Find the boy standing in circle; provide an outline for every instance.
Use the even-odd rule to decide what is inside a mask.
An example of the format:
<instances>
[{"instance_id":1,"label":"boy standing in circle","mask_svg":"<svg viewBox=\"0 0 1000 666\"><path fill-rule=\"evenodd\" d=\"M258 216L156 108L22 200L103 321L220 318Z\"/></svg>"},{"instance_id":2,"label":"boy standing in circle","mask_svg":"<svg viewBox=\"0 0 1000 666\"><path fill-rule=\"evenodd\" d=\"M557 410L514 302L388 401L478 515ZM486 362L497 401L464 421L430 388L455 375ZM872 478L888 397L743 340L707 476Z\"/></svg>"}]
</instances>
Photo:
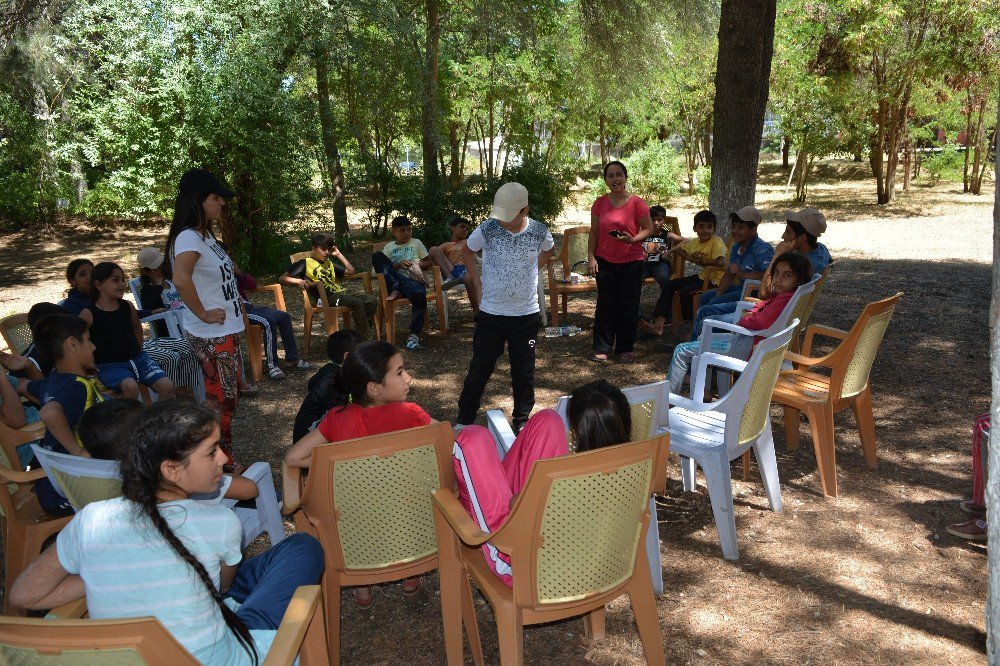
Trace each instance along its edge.
<instances>
[{"instance_id":1,"label":"boy standing in circle","mask_svg":"<svg viewBox=\"0 0 1000 666\"><path fill-rule=\"evenodd\" d=\"M546 226L528 217L528 190L522 185L512 181L500 187L496 193L490 217L470 235L463 250L464 263L481 295L480 310L476 315L472 357L459 401L458 429L474 422L480 406L483 393L499 357L507 346L511 369L511 382L514 401L513 426L516 433L526 423L534 404L535 339L541 324L537 294L538 271L551 257L554 245L553 237ZM475 253L483 250L482 278L478 273Z\"/></svg>"}]
</instances>

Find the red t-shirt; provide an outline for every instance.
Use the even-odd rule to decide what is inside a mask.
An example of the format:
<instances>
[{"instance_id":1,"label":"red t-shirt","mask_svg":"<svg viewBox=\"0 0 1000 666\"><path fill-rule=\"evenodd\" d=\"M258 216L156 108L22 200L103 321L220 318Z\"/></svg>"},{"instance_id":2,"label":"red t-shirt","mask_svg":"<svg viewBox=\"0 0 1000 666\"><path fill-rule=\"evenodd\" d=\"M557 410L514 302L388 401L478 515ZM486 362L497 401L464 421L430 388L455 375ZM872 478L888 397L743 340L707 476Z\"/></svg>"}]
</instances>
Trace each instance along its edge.
<instances>
[{"instance_id":1,"label":"red t-shirt","mask_svg":"<svg viewBox=\"0 0 1000 666\"><path fill-rule=\"evenodd\" d=\"M342 407L331 408L316 427L328 442L337 442L355 438L376 435L430 424L431 418L417 403L402 402L370 407L365 407L352 403Z\"/></svg>"},{"instance_id":2,"label":"red t-shirt","mask_svg":"<svg viewBox=\"0 0 1000 666\"><path fill-rule=\"evenodd\" d=\"M645 260L645 254L641 243L629 244L608 236L610 231L620 230L634 236L641 230L639 220L649 215L649 208L641 197L634 195L621 207L614 208L608 195L603 195L596 200L591 209L591 214L599 217L599 234L595 255L611 263L622 263Z\"/></svg>"},{"instance_id":3,"label":"red t-shirt","mask_svg":"<svg viewBox=\"0 0 1000 666\"><path fill-rule=\"evenodd\" d=\"M789 291L777 294L773 294L768 298L755 304L753 308L743 316L738 325L751 330L764 330L771 326L782 313L795 291ZM764 338L759 336L755 338L754 345Z\"/></svg>"}]
</instances>

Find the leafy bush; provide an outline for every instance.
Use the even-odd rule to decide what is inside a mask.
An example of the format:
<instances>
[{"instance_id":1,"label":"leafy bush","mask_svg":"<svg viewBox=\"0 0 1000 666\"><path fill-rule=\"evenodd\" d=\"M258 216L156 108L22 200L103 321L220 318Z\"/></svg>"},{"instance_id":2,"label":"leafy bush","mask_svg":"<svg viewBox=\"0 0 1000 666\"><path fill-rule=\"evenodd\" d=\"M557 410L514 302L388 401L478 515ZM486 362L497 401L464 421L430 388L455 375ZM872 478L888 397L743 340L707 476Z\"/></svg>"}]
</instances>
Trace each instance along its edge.
<instances>
[{"instance_id":1,"label":"leafy bush","mask_svg":"<svg viewBox=\"0 0 1000 666\"><path fill-rule=\"evenodd\" d=\"M935 153L924 159L922 167L926 172L932 184L936 184L942 180L962 182L964 167L965 153L959 150L956 144L947 144L942 147L941 152Z\"/></svg>"},{"instance_id":2,"label":"leafy bush","mask_svg":"<svg viewBox=\"0 0 1000 666\"><path fill-rule=\"evenodd\" d=\"M665 142L653 141L639 150L622 159L628 170L628 190L640 196L651 205L655 203L664 204L679 193L683 170L676 152ZM602 175L588 182L591 193L596 197L607 193L608 189Z\"/></svg>"},{"instance_id":3,"label":"leafy bush","mask_svg":"<svg viewBox=\"0 0 1000 666\"><path fill-rule=\"evenodd\" d=\"M706 207L708 206L711 180L711 166L703 165L696 168L694 172L695 186L694 196L699 205Z\"/></svg>"},{"instance_id":4,"label":"leafy bush","mask_svg":"<svg viewBox=\"0 0 1000 666\"><path fill-rule=\"evenodd\" d=\"M551 225L564 209L564 202L569 193L569 185L573 177L570 169L549 168L542 159L533 157L524 160L520 165L506 168L502 177L503 182L519 182L528 189L531 217Z\"/></svg>"}]
</instances>

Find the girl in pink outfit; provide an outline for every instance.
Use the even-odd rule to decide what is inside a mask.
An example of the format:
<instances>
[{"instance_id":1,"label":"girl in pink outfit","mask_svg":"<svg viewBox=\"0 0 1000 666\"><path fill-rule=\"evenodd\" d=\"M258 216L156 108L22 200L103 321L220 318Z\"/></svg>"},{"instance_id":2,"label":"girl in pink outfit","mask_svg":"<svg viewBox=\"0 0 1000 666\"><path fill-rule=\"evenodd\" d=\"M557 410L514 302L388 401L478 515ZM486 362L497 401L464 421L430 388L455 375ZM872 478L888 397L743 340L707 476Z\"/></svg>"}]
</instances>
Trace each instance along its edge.
<instances>
[{"instance_id":1,"label":"girl in pink outfit","mask_svg":"<svg viewBox=\"0 0 1000 666\"><path fill-rule=\"evenodd\" d=\"M486 428L473 425L465 426L457 437L453 452L453 462L461 504L484 532L493 532L505 522L513 505L524 486L535 461L569 454L564 421L553 409L545 409L533 415L524 426L505 457L500 461L495 440ZM567 412L570 428L578 453L630 441L631 411L627 400L620 390L605 381L601 380L576 389L572 394ZM488 542L481 546L488 565L507 585L512 585L512 571L509 557Z\"/></svg>"}]
</instances>

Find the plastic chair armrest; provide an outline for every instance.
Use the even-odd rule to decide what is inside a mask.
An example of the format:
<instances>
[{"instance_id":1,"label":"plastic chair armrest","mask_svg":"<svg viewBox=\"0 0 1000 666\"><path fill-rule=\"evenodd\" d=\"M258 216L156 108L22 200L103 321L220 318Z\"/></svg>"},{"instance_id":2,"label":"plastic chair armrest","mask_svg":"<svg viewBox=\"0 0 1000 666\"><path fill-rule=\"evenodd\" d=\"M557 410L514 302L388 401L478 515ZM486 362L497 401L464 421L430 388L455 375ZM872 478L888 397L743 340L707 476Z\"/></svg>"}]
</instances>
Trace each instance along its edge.
<instances>
[{"instance_id":1,"label":"plastic chair armrest","mask_svg":"<svg viewBox=\"0 0 1000 666\"><path fill-rule=\"evenodd\" d=\"M488 410L486 415L488 428L493 435L497 442L502 447L505 454L509 451L516 436L502 411L498 409Z\"/></svg>"},{"instance_id":2,"label":"plastic chair armrest","mask_svg":"<svg viewBox=\"0 0 1000 666\"><path fill-rule=\"evenodd\" d=\"M784 359L790 362L797 367L812 367L827 366L831 355L820 357L811 357L786 350Z\"/></svg>"},{"instance_id":3,"label":"plastic chair armrest","mask_svg":"<svg viewBox=\"0 0 1000 666\"><path fill-rule=\"evenodd\" d=\"M367 272L361 271L344 277L348 280L353 279L358 279L362 280L364 289L366 293L373 293L372 289L371 274Z\"/></svg>"},{"instance_id":4,"label":"plastic chair armrest","mask_svg":"<svg viewBox=\"0 0 1000 666\"><path fill-rule=\"evenodd\" d=\"M269 284L271 285L258 286L252 293L266 291L271 292L275 302L275 308L281 311L286 311L286 307L282 290L280 284Z\"/></svg>"},{"instance_id":5,"label":"plastic chair armrest","mask_svg":"<svg viewBox=\"0 0 1000 666\"><path fill-rule=\"evenodd\" d=\"M693 411L701 411L703 407L703 403L697 403L692 399L670 392L668 398L668 402L669 406L681 407ZM669 428L663 431L668 432Z\"/></svg>"},{"instance_id":6,"label":"plastic chair armrest","mask_svg":"<svg viewBox=\"0 0 1000 666\"><path fill-rule=\"evenodd\" d=\"M700 401L705 391L709 367L714 366L724 368L738 372L743 372L747 365L747 361L720 354L706 352L699 355L697 362L692 364L691 385L691 395L700 404L709 404Z\"/></svg>"},{"instance_id":7,"label":"plastic chair armrest","mask_svg":"<svg viewBox=\"0 0 1000 666\"><path fill-rule=\"evenodd\" d=\"M86 596L59 606L50 610L46 615L46 619L78 619L83 618L88 612Z\"/></svg>"},{"instance_id":8,"label":"plastic chair armrest","mask_svg":"<svg viewBox=\"0 0 1000 666\"><path fill-rule=\"evenodd\" d=\"M703 328L700 340L699 353L708 353L711 348L711 339L715 329L723 330L747 336L753 336L760 335L760 331L753 331L732 323L715 320L709 318L703 321Z\"/></svg>"},{"instance_id":9,"label":"plastic chair armrest","mask_svg":"<svg viewBox=\"0 0 1000 666\"><path fill-rule=\"evenodd\" d=\"M18 429L18 431L27 435L38 434L40 438L45 433L45 424L40 420L33 423L28 424Z\"/></svg>"},{"instance_id":10,"label":"plastic chair armrest","mask_svg":"<svg viewBox=\"0 0 1000 666\"><path fill-rule=\"evenodd\" d=\"M468 546L478 546L491 538L492 534L483 532L473 521L451 490L442 488L433 494L433 500L436 507L452 528L460 540Z\"/></svg>"},{"instance_id":11,"label":"plastic chair armrest","mask_svg":"<svg viewBox=\"0 0 1000 666\"><path fill-rule=\"evenodd\" d=\"M321 597L321 587L316 585L298 587L287 607L270 649L263 662L263 666L289 666L293 664L302 644L311 621L320 607Z\"/></svg>"},{"instance_id":12,"label":"plastic chair armrest","mask_svg":"<svg viewBox=\"0 0 1000 666\"><path fill-rule=\"evenodd\" d=\"M282 515L292 515L301 507L301 485L302 469L298 467L294 467L290 466L286 463L282 463L283 504L282 509Z\"/></svg>"},{"instance_id":13,"label":"plastic chair armrest","mask_svg":"<svg viewBox=\"0 0 1000 666\"><path fill-rule=\"evenodd\" d=\"M819 335L836 339L842 340L846 339L849 333L843 330L818 324L811 324L806 328L802 349L802 353L807 356L811 354L812 344L815 336Z\"/></svg>"},{"instance_id":14,"label":"plastic chair armrest","mask_svg":"<svg viewBox=\"0 0 1000 666\"><path fill-rule=\"evenodd\" d=\"M747 279L743 281L743 286L741 294L741 300L745 300L752 293L759 293L761 284L761 280L751 279Z\"/></svg>"},{"instance_id":15,"label":"plastic chair armrest","mask_svg":"<svg viewBox=\"0 0 1000 666\"><path fill-rule=\"evenodd\" d=\"M19 484L33 482L46 477L44 469L39 468L28 471L17 471L1 466L0 467L0 479L7 482L17 483Z\"/></svg>"}]
</instances>

